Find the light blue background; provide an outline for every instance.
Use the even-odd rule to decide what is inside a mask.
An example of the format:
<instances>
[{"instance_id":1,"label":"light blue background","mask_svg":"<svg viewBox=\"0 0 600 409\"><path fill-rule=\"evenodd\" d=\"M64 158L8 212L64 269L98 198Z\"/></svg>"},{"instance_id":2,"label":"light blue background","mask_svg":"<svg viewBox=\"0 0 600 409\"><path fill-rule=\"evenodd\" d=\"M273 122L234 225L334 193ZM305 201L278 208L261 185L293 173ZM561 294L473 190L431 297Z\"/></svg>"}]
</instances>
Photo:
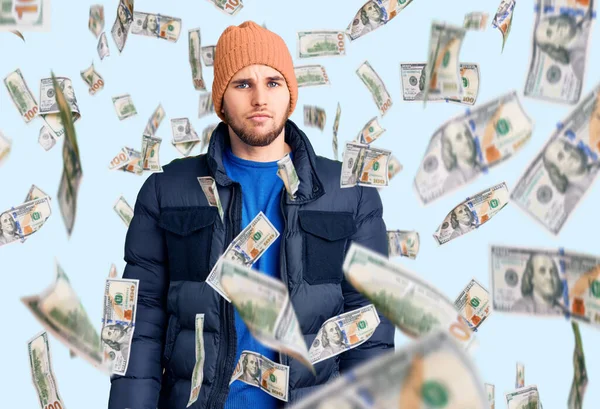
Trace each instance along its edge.
<instances>
[{"instance_id":1,"label":"light blue background","mask_svg":"<svg viewBox=\"0 0 600 409\"><path fill-rule=\"evenodd\" d=\"M387 229L415 229L421 233L421 250L416 260L400 259L396 261L425 278L454 300L472 276L488 286L488 248L491 243L573 250L600 255L597 241L599 188L596 183L557 238L551 235L514 205L510 205L481 229L438 248L431 235L450 209L468 196L504 180L512 189L525 168L572 107L522 98L524 107L535 122L534 136L516 156L470 184L424 208L419 203L411 185L432 133L445 121L465 111L465 106L441 103L411 104L402 101L399 63L425 61L432 18L461 25L466 12L486 11L492 19L500 0L416 0L387 25L347 45L346 57L297 60L296 31L316 29L346 29L364 0L292 1L248 0L236 17L227 16L206 0L168 1L148 0L135 2L136 10L183 18L183 28L178 43L130 34L122 56L109 35L116 14L117 0L104 1L107 33L111 55L101 62L96 51L97 41L88 29L89 1L53 0L50 33L25 33L26 44L9 32L0 34L0 77L19 68L39 102L39 80L53 73L72 78L82 115L76 125L83 170L73 237L68 239L56 198L62 167L62 140L48 153L38 145L39 118L27 125L22 121L4 86L0 91L0 129L14 141L11 155L0 169L0 210L21 204L32 182L52 196L53 214L44 227L26 242L0 248L0 260L3 294L3 334L0 338L3 369L1 394L4 407L38 408L38 401L31 379L26 342L43 328L18 300L21 296L39 293L54 281L54 259L59 260L92 320L100 327L104 282L113 261L123 273L123 250L126 228L111 207L122 193L132 206L146 176L108 171L109 162L125 144L139 150L146 121L160 101L167 115L157 133L164 140L159 154L164 165L180 155L171 144L170 118L189 117L198 133L207 125L218 121L216 115L197 120L198 92L193 88L188 58L187 29L201 27L202 45L215 44L222 31L229 25L251 19L284 37L297 65L324 64L332 84L328 87L300 88L297 107L291 118L304 129L318 154L332 158L332 128L337 102L341 102L340 152L370 118L379 114L371 96L354 71L366 58L385 83L394 103L380 122L387 130L374 145L391 149L405 168L382 193ZM514 389L516 361L525 363L526 384L537 384L546 409L565 408L573 374L572 359L574 340L570 324L562 319L544 319L495 313L478 332L480 345L474 355L483 381L496 385L496 408L506 407L503 393ZM459 60L481 64L480 104L514 88L522 95L531 47L533 0L517 2L512 29L503 54L501 32L488 26L485 32L467 32ZM106 408L110 381L81 358L71 359L67 348L51 336L53 367L66 408ZM581 325L590 382L583 406L588 409L600 407L600 331ZM592 32L584 95L600 80L600 27L596 24ZM314 104L326 109L328 117L325 130L303 127L303 104ZM139 115L119 122L110 97L126 93L131 94ZM91 97L79 73L93 62L106 84L104 90ZM202 69L209 88L212 83L212 67ZM398 347L409 341L402 335L397 336Z\"/></svg>"}]
</instances>

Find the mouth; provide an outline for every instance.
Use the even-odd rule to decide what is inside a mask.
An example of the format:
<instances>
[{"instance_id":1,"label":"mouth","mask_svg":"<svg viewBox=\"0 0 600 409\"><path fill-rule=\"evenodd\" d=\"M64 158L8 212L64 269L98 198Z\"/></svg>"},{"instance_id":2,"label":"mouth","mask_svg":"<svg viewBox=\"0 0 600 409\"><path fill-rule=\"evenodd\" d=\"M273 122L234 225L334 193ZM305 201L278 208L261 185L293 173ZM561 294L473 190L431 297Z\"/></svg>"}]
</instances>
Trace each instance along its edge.
<instances>
[{"instance_id":1,"label":"mouth","mask_svg":"<svg viewBox=\"0 0 600 409\"><path fill-rule=\"evenodd\" d=\"M255 114L248 117L249 120L257 122L264 122L273 117L267 114Z\"/></svg>"}]
</instances>

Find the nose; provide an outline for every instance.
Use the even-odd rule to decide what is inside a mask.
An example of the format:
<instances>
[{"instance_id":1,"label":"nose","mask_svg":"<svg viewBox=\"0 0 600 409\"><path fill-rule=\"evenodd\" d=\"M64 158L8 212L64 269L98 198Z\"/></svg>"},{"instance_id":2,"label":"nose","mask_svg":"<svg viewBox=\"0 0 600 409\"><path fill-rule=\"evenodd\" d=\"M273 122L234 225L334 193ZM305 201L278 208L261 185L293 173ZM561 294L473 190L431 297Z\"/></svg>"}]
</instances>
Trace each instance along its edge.
<instances>
[{"instance_id":1,"label":"nose","mask_svg":"<svg viewBox=\"0 0 600 409\"><path fill-rule=\"evenodd\" d=\"M266 93L267 92L264 85L261 84L254 87L252 95L252 105L256 107L258 107L263 106L267 104Z\"/></svg>"}]
</instances>

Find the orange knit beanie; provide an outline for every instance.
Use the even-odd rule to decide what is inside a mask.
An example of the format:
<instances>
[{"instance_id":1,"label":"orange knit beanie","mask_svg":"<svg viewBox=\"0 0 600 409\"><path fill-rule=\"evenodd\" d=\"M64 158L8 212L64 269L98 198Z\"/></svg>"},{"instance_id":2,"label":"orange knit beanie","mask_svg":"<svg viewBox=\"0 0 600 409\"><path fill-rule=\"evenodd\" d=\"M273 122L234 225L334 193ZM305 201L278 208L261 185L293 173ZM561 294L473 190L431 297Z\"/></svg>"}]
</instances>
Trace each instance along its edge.
<instances>
[{"instance_id":1,"label":"orange knit beanie","mask_svg":"<svg viewBox=\"0 0 600 409\"><path fill-rule=\"evenodd\" d=\"M232 77L240 70L250 65L258 64L267 65L280 72L286 80L290 95L290 108L288 116L293 113L297 100L298 88L291 55L283 39L278 35L251 21L247 21L237 26L228 26L218 40L214 54L214 77L212 87L212 96L215 112L224 122L224 116L221 111L224 93Z\"/></svg>"}]
</instances>

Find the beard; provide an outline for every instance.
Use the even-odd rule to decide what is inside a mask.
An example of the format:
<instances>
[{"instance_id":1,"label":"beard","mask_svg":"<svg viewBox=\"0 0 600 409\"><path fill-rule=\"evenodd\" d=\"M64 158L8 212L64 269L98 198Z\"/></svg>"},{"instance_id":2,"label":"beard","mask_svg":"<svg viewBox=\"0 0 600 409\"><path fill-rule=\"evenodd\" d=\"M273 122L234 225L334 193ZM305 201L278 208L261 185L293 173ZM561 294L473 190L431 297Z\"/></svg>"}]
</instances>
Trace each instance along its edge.
<instances>
[{"instance_id":1,"label":"beard","mask_svg":"<svg viewBox=\"0 0 600 409\"><path fill-rule=\"evenodd\" d=\"M223 114L229 127L230 127L238 138L247 145L255 147L262 147L270 145L281 133L285 126L287 119L284 117L280 123L276 123L269 131L264 134L260 134L251 130L247 127L243 125L230 115L225 105L223 105ZM289 112L289 102L286 112Z\"/></svg>"}]
</instances>

